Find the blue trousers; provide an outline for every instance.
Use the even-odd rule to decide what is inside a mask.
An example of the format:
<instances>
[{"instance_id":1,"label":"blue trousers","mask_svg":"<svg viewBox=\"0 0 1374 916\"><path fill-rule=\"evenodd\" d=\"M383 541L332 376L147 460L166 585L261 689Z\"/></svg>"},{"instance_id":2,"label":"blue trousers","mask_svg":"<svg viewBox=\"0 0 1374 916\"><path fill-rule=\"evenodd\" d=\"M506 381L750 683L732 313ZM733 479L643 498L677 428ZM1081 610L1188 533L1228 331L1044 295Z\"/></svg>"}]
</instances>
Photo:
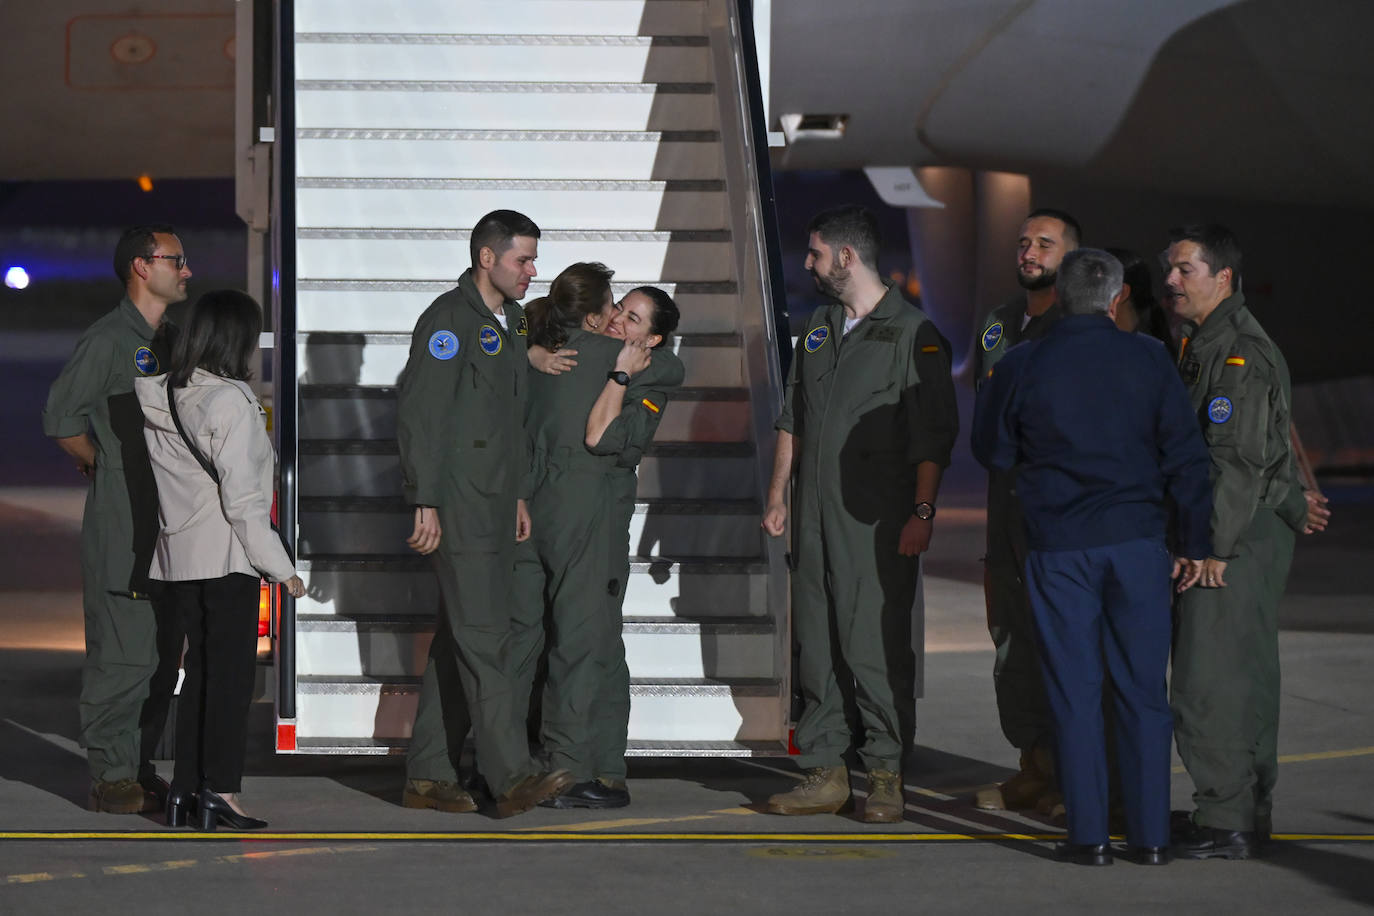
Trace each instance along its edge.
<instances>
[{"instance_id":1,"label":"blue trousers","mask_svg":"<svg viewBox=\"0 0 1374 916\"><path fill-rule=\"evenodd\" d=\"M1161 537L1081 550L1030 552L1025 569L1054 729L1058 775L1065 802L1069 842L1095 845L1108 841L1108 779L1103 717L1104 662L1110 674L1122 792L1127 824L1127 842L1134 846L1167 846L1169 842L1170 760L1172 721L1166 686L1171 630L1170 556Z\"/></svg>"}]
</instances>

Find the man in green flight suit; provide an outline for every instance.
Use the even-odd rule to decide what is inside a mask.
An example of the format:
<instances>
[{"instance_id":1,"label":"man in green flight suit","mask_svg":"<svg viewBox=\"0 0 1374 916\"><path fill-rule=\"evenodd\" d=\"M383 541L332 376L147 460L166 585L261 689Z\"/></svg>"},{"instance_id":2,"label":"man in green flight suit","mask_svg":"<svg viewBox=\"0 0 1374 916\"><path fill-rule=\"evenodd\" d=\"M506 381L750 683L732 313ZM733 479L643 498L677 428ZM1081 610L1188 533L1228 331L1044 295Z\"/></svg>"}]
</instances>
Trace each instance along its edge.
<instances>
[{"instance_id":1,"label":"man in green flight suit","mask_svg":"<svg viewBox=\"0 0 1374 916\"><path fill-rule=\"evenodd\" d=\"M977 791L974 804L984 809L1025 809L1053 803L1052 724L1038 656L1034 623L1023 574L1029 549L1020 504L1015 492L1015 470L989 470L984 586L989 631L996 649L993 676L1000 723L1005 736L1020 752L1019 772L1003 783ZM1026 293L991 311L974 346L974 380L979 389L1006 351L1020 342L1040 339L1061 316L1055 286L1062 257L1080 245L1081 229L1076 219L1064 211L1044 207L1029 213L1022 225L1017 246L1017 281Z\"/></svg>"},{"instance_id":2,"label":"man in green flight suit","mask_svg":"<svg viewBox=\"0 0 1374 916\"><path fill-rule=\"evenodd\" d=\"M1291 382L1284 357L1247 308L1240 287L1241 251L1235 236L1222 225L1199 224L1173 230L1167 253L1167 297L1184 323L1179 365L1211 454L1214 497L1211 525L1213 555L1205 560L1198 586L1180 595L1177 609L1171 694L1178 751L1195 785L1195 813L1175 841L1175 854L1190 858L1249 858L1269 835L1277 762L1277 734L1279 707L1278 604L1286 583L1296 533L1324 530L1329 514L1323 496L1302 491L1290 446Z\"/></svg>"},{"instance_id":3,"label":"man in green flight suit","mask_svg":"<svg viewBox=\"0 0 1374 916\"><path fill-rule=\"evenodd\" d=\"M420 554L433 555L443 606L424 675L407 763L403 806L457 812L477 810L472 797L459 785L458 757L469 728L473 733L479 770L495 797L498 817L517 815L565 788L572 778L566 771L540 772L528 751L523 704L517 707L515 686L506 658L514 608L513 565L516 544L530 537L531 521L525 503L528 454L522 423L526 393L526 321L519 304L535 274L539 229L527 216L508 209L484 215L470 234L471 269L462 274L457 287L435 300L416 322L408 362L399 380L398 437L406 501L415 507L415 528L407 543Z\"/></svg>"},{"instance_id":4,"label":"man in green flight suit","mask_svg":"<svg viewBox=\"0 0 1374 916\"><path fill-rule=\"evenodd\" d=\"M958 426L948 344L934 325L878 273L879 234L873 216L861 207L843 207L820 213L810 224L806 265L821 292L838 304L816 310L797 346L778 420L774 466L762 526L773 537L784 533L788 511L783 494L795 471L792 594L793 625L800 650L799 682L805 705L794 735L805 776L800 787L768 799L771 813L794 815L837 812L851 797L845 757L853 740L843 706L851 690L866 737L858 752L869 774L864 820L894 823L904 818L901 765L906 729L915 726L902 715L914 670L910 631L921 554L929 546L940 479L950 457Z\"/></svg>"},{"instance_id":5,"label":"man in green flight suit","mask_svg":"<svg viewBox=\"0 0 1374 916\"><path fill-rule=\"evenodd\" d=\"M172 329L163 319L168 306L186 299L190 273L180 240L171 225L132 226L117 241L113 266L126 291L122 302L83 333L74 353L51 388L43 415L44 432L76 461L78 469L91 480L82 525L83 600L86 648L80 703L80 743L87 751L92 784L88 806L102 812L133 813L162 806L168 789L149 761L163 731L176 680L184 634L153 591L147 574L158 532L157 494L143 434L143 417L132 388L135 377L161 374L169 363Z\"/></svg>"}]
</instances>

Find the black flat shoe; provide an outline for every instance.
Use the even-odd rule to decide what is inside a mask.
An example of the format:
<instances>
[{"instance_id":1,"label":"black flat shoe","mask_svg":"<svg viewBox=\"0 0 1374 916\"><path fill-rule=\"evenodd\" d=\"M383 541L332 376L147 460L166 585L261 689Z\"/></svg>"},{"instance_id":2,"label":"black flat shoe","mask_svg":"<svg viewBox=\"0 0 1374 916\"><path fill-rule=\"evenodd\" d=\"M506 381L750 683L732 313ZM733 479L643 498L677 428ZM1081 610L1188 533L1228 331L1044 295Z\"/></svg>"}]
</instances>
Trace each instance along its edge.
<instances>
[{"instance_id":1,"label":"black flat shoe","mask_svg":"<svg viewBox=\"0 0 1374 916\"><path fill-rule=\"evenodd\" d=\"M561 809L576 808L588 808L603 809L625 807L630 803L630 797L627 789L610 786L597 779L572 785L562 793L558 795L540 802L541 806Z\"/></svg>"},{"instance_id":2,"label":"black flat shoe","mask_svg":"<svg viewBox=\"0 0 1374 916\"><path fill-rule=\"evenodd\" d=\"M1220 858L1235 860L1251 858L1258 851L1254 833L1249 831L1230 831L1196 825L1194 830L1182 837L1176 837L1172 849L1173 854L1180 858L1197 859Z\"/></svg>"},{"instance_id":3,"label":"black flat shoe","mask_svg":"<svg viewBox=\"0 0 1374 916\"><path fill-rule=\"evenodd\" d=\"M196 808L195 795L191 792L179 789L171 789L167 794L165 811L167 827L187 827L188 818L195 815Z\"/></svg>"},{"instance_id":4,"label":"black flat shoe","mask_svg":"<svg viewBox=\"0 0 1374 916\"><path fill-rule=\"evenodd\" d=\"M198 826L201 831L213 831L220 825L239 830L259 829L267 826L267 821L237 813L219 794L207 789L201 789L198 795Z\"/></svg>"},{"instance_id":5,"label":"black flat shoe","mask_svg":"<svg viewBox=\"0 0 1374 916\"><path fill-rule=\"evenodd\" d=\"M1056 845L1055 850L1056 857L1062 861L1085 866L1107 866L1113 863L1110 846L1106 844L1078 844L1063 842Z\"/></svg>"},{"instance_id":6,"label":"black flat shoe","mask_svg":"<svg viewBox=\"0 0 1374 916\"><path fill-rule=\"evenodd\" d=\"M1149 846L1145 847L1127 846L1127 855L1132 861L1142 865L1167 865L1172 857L1168 846Z\"/></svg>"}]
</instances>

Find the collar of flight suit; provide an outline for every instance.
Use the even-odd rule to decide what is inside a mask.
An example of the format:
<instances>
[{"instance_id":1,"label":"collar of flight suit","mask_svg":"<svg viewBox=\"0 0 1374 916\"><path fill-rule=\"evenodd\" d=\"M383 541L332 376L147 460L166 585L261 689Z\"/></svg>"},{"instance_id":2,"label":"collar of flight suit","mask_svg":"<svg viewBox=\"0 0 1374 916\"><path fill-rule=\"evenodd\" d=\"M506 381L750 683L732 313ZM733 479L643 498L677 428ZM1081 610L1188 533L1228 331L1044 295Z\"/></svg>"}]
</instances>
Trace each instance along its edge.
<instances>
[{"instance_id":1,"label":"collar of flight suit","mask_svg":"<svg viewBox=\"0 0 1374 916\"><path fill-rule=\"evenodd\" d=\"M494 324L496 330L504 336L509 337L509 331L486 304L476 284L473 269L469 268L459 278L458 287L468 305L483 318L490 318ZM503 310L508 323L512 317L511 307L518 304L513 300L506 298L503 302Z\"/></svg>"},{"instance_id":2,"label":"collar of flight suit","mask_svg":"<svg viewBox=\"0 0 1374 916\"><path fill-rule=\"evenodd\" d=\"M1217 306L1200 326L1188 321L1183 327L1183 336L1189 339L1192 347L1206 343L1223 333L1223 328L1230 324L1229 318L1245 306L1244 293L1236 292L1222 301Z\"/></svg>"},{"instance_id":3,"label":"collar of flight suit","mask_svg":"<svg viewBox=\"0 0 1374 916\"><path fill-rule=\"evenodd\" d=\"M130 325L143 339L152 340L157 333L157 329L151 327L131 299L126 294L120 302L120 312Z\"/></svg>"}]
</instances>

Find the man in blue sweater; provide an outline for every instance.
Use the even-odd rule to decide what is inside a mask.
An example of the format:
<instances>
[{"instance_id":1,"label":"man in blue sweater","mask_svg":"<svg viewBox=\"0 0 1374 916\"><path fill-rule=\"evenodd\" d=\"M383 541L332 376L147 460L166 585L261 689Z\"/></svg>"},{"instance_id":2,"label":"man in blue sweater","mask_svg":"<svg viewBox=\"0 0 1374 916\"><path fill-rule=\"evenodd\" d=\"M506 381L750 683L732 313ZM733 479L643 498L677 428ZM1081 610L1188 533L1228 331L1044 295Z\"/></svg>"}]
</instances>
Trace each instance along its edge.
<instances>
[{"instance_id":1,"label":"man in blue sweater","mask_svg":"<svg viewBox=\"0 0 1374 916\"><path fill-rule=\"evenodd\" d=\"M1171 717L1165 685L1170 641L1170 578L1181 592L1196 582L1210 547L1209 457L1185 390L1164 347L1153 339L1116 330L1112 315L1122 290L1121 264L1104 251L1080 249L1064 256L1056 288L1065 317L1042 339L1016 347L1000 361L978 397L972 432L973 453L990 470L1016 467L1030 550L1025 571L1055 731L1056 754L1067 813L1068 841L1059 848L1061 857L1080 864L1111 864L1108 842L1108 783L1102 708L1105 663L1111 677L1128 845L1136 860L1153 865L1168 862ZM1172 558L1166 537L1171 507L1176 519Z\"/></svg>"}]
</instances>

